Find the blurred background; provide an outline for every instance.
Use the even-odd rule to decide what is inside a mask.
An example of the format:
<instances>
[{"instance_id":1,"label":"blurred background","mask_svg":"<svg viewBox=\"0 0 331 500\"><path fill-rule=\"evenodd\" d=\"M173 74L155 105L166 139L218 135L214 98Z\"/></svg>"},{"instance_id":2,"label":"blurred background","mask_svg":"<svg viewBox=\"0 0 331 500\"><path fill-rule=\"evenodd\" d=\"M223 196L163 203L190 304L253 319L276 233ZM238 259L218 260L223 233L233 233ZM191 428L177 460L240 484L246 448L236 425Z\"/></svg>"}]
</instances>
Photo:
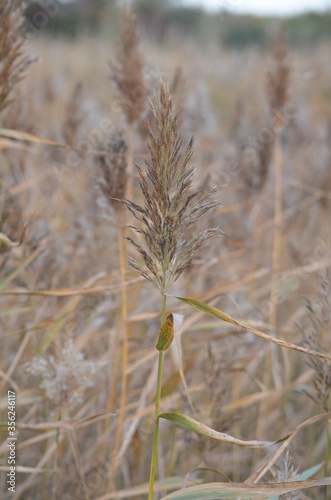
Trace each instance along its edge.
<instances>
[{"instance_id":1,"label":"blurred background","mask_svg":"<svg viewBox=\"0 0 331 500\"><path fill-rule=\"evenodd\" d=\"M330 9L331 5L329 0L316 0L312 2L308 0L277 1L265 2L258 0L142 0L123 2L112 0L52 0L47 8L47 3L30 2L26 15L30 22L37 28L43 27L48 34L57 35L63 34L69 37L77 37L84 33L115 36L117 28L118 8L126 4L134 10L145 29L143 33L149 37L163 42L175 34L184 38L189 37L205 44L211 43L226 47L246 47L250 45L264 46L269 43L273 35L273 27L276 19L286 15L285 23L289 42L297 46L301 44L308 46L331 36L330 21Z\"/></svg>"}]
</instances>

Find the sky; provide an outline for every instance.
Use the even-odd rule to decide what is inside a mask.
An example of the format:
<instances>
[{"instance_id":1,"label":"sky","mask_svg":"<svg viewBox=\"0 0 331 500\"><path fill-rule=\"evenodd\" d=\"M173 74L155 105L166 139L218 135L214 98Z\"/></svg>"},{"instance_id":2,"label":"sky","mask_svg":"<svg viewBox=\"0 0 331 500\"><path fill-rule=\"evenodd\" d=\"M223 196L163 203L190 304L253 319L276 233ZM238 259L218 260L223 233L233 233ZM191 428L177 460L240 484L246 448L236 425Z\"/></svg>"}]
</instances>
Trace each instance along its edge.
<instances>
[{"instance_id":1,"label":"sky","mask_svg":"<svg viewBox=\"0 0 331 500\"><path fill-rule=\"evenodd\" d=\"M241 13L248 13L264 15L289 15L309 10L310 11L322 11L331 8L331 0L251 0L184 0L184 3L192 5L202 5L209 9L225 8L231 11Z\"/></svg>"}]
</instances>

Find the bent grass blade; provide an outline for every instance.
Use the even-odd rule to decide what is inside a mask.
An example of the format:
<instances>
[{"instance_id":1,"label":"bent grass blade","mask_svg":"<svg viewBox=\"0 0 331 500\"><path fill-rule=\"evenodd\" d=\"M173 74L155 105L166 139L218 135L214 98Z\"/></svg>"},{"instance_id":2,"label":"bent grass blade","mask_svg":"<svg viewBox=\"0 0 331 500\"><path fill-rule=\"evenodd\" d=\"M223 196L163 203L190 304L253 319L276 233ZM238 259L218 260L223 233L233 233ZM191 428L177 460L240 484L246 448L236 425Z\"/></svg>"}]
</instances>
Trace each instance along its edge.
<instances>
[{"instance_id":1,"label":"bent grass blade","mask_svg":"<svg viewBox=\"0 0 331 500\"><path fill-rule=\"evenodd\" d=\"M210 483L187 488L170 494L163 497L162 500L202 500L218 500L223 498L230 499L235 499L239 497L242 499L265 499L277 495L281 495L310 488L322 486L331 485L331 478L323 478L314 480L298 481L279 483L250 484L234 483Z\"/></svg>"},{"instance_id":2,"label":"bent grass blade","mask_svg":"<svg viewBox=\"0 0 331 500\"><path fill-rule=\"evenodd\" d=\"M189 305L197 310L219 319L223 321L231 324L237 327L245 330L253 334L258 337L278 345L285 348L294 350L310 355L322 358L331 361L331 355L325 354L296 345L274 337L259 331L255 329L236 320L229 315L205 303L195 299L175 296L176 298Z\"/></svg>"},{"instance_id":3,"label":"bent grass blade","mask_svg":"<svg viewBox=\"0 0 331 500\"><path fill-rule=\"evenodd\" d=\"M182 428L211 438L220 441L229 443L243 447L254 448L260 448L276 444L280 441L275 442L252 440L246 441L238 439L229 435L225 433L219 432L192 418L176 412L167 412L159 415L159 417L167 420Z\"/></svg>"}]
</instances>

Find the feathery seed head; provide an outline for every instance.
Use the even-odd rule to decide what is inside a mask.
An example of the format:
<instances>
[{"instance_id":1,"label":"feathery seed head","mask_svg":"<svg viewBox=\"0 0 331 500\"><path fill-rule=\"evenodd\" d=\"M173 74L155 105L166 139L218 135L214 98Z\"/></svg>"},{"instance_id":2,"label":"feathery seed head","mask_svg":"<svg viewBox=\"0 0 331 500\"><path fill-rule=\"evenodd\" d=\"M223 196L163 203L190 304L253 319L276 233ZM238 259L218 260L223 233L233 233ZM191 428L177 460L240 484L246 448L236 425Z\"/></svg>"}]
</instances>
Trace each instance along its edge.
<instances>
[{"instance_id":1,"label":"feathery seed head","mask_svg":"<svg viewBox=\"0 0 331 500\"><path fill-rule=\"evenodd\" d=\"M25 365L26 370L30 375L41 377L41 382L40 387L45 390L46 396L54 405L59 406L67 405L72 408L83 401L83 392L89 388L93 387L99 377L102 370L106 365L105 361L93 361L85 360L83 352L76 349L72 341L70 341L68 346L61 349L61 357L58 361L51 355L48 356L34 357L31 362Z\"/></svg>"},{"instance_id":2,"label":"feathery seed head","mask_svg":"<svg viewBox=\"0 0 331 500\"><path fill-rule=\"evenodd\" d=\"M33 58L25 55L23 48L25 40L20 32L22 28L24 17L23 19L24 4L17 8L11 0L0 0L0 112L4 110L12 101L10 98L13 88L24 78L28 66L33 62Z\"/></svg>"},{"instance_id":3,"label":"feathery seed head","mask_svg":"<svg viewBox=\"0 0 331 500\"><path fill-rule=\"evenodd\" d=\"M207 240L222 235L222 231L218 227L197 233L190 241L185 241L185 232L204 214L212 208L220 205L220 201L214 200L213 196L219 189L215 188L209 193L199 196L200 192L192 192L191 190L195 168L189 166L193 151L193 138L189 143L186 150L182 153L182 143L178 125L178 119L167 87L161 82L159 99L155 98L155 105L151 104L155 122L155 127L148 126L149 141L148 145L149 157L145 159L146 173L137 164L140 186L144 201L143 205L138 205L129 200L123 201L136 220L140 223L139 227L131 226L133 230L140 234L145 243L144 247L129 238L131 242L137 249L143 260L143 265L138 264L136 260L130 259L131 266L136 269L148 280L164 294L172 283L176 281L185 269L191 265L196 250Z\"/></svg>"},{"instance_id":4,"label":"feathery seed head","mask_svg":"<svg viewBox=\"0 0 331 500\"><path fill-rule=\"evenodd\" d=\"M143 72L144 64L142 56L139 50L139 40L136 22L129 10L123 9L123 22L121 28L121 46L117 53L115 61L110 65L111 69L111 78L114 82L117 88L122 108L129 124L138 120L144 108L147 93L143 77Z\"/></svg>"},{"instance_id":5,"label":"feathery seed head","mask_svg":"<svg viewBox=\"0 0 331 500\"><path fill-rule=\"evenodd\" d=\"M99 183L100 188L108 203L114 208L117 213L121 212L123 208L121 201L125 196L127 183L127 158L126 160L127 146L123 138L121 133L116 129L112 132L108 148L110 156L100 156L98 158L102 173L102 177Z\"/></svg>"},{"instance_id":6,"label":"feathery seed head","mask_svg":"<svg viewBox=\"0 0 331 500\"><path fill-rule=\"evenodd\" d=\"M267 93L269 101L269 105L274 118L274 128L281 127L286 123L288 119L286 111L286 106L289 100L289 88L291 72L291 66L288 60L286 47L284 39L284 35L283 32L275 46L273 54L273 59L271 67L267 74Z\"/></svg>"}]
</instances>

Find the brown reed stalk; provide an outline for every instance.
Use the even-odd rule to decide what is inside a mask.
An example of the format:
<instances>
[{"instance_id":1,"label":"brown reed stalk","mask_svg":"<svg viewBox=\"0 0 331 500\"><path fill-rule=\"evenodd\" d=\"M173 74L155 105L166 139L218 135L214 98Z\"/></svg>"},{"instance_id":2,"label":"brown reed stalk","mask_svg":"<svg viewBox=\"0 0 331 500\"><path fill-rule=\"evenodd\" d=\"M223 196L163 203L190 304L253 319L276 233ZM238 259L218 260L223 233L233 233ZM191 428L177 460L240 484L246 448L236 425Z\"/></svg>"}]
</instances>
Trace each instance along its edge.
<instances>
[{"instance_id":1,"label":"brown reed stalk","mask_svg":"<svg viewBox=\"0 0 331 500\"><path fill-rule=\"evenodd\" d=\"M99 157L100 166L102 171L102 177L99 185L105 197L109 204L114 210L116 215L118 228L118 244L120 265L121 281L121 296L122 302L121 307L123 331L122 358L122 381L120 403L118 417L118 422L108 486L110 489L113 482L115 472L122 434L127 386L127 354L128 334L127 311L126 272L125 265L126 257L125 238L125 221L124 206L121 202L126 193L127 185L127 162L126 158L127 146L118 131L114 131L108 147L111 154L110 158L103 156ZM107 405L107 411L111 411L114 398L114 386L112 383ZM116 379L116 362L112 374L112 378Z\"/></svg>"},{"instance_id":2,"label":"brown reed stalk","mask_svg":"<svg viewBox=\"0 0 331 500\"><path fill-rule=\"evenodd\" d=\"M291 68L288 60L284 37L284 31L282 31L274 48L271 66L267 74L267 94L270 110L272 117L272 125L274 133L274 213L273 238L270 302L269 323L273 329L277 329L278 294L279 272L280 272L282 240L282 199L283 195L282 182L283 161L282 160L282 131L288 119L288 110L290 74ZM275 364L273 359L274 355L270 345L266 354L264 375L263 382L265 387L270 387L271 377L274 376L276 387L277 385L277 380L273 370ZM263 432L266 420L264 417L267 403L262 403L257 424L257 433Z\"/></svg>"},{"instance_id":3,"label":"brown reed stalk","mask_svg":"<svg viewBox=\"0 0 331 500\"><path fill-rule=\"evenodd\" d=\"M108 190L112 191L108 193L115 208L118 221L118 241L121 276L123 335L122 360L122 386L117 430L109 479L107 488L111 489L115 473L118 453L121 439L125 406L125 400L127 385L127 347L128 337L127 314L127 304L125 278L126 243L124 239L124 230L125 220L122 213L123 205L114 199L116 198L120 200L126 195L131 198L133 193L134 143L134 125L139 119L144 108L146 97L146 89L144 84L143 73L144 64L142 56L139 50L139 40L137 24L131 12L123 8L123 21L121 27L121 45L117 52L115 60L111 63L111 77L117 89L120 103L128 125L128 134L127 138L125 176L123 175L124 167L122 162L113 162L111 177L115 175L117 180L117 192L111 190L112 179L107 177ZM111 390L109 395L108 406L112 405L114 392ZM121 180L125 181L125 185L121 184Z\"/></svg>"},{"instance_id":4,"label":"brown reed stalk","mask_svg":"<svg viewBox=\"0 0 331 500\"><path fill-rule=\"evenodd\" d=\"M287 59L287 54L283 32L275 47L273 57L273 64L268 74L267 89L270 109L273 117L273 126L275 135L274 148L274 163L275 167L274 174L275 183L274 204L274 230L273 241L272 264L272 276L270 300L271 304L269 323L276 328L277 324L277 291L280 267L282 236L282 199L283 195L282 184L282 171L283 167L282 154L282 130L287 121L287 112L286 108L289 98L289 88L291 67Z\"/></svg>"},{"instance_id":5,"label":"brown reed stalk","mask_svg":"<svg viewBox=\"0 0 331 500\"><path fill-rule=\"evenodd\" d=\"M121 27L121 44L116 54L114 61L110 64L111 72L111 78L117 88L119 100L128 125L128 155L127 159L128 163L128 197L132 198L133 188L134 161L133 163L134 137L133 131L135 123L138 121L144 109L146 100L147 92L143 77L144 61L139 48L139 39L137 23L132 14L128 9L124 8L122 12L123 20Z\"/></svg>"},{"instance_id":6,"label":"brown reed stalk","mask_svg":"<svg viewBox=\"0 0 331 500\"><path fill-rule=\"evenodd\" d=\"M143 77L144 62L139 49L139 38L138 34L137 23L132 14L128 9L124 8L122 12L123 20L121 27L121 44L117 52L115 60L110 64L111 72L111 77L117 89L120 103L128 125L127 148L127 163L126 176L127 184L126 189L126 195L131 198L133 194L134 177L133 173L134 163L134 125L139 119L145 105L146 95L146 90ZM128 330L127 325L127 306L125 282L125 266L126 244L123 240L124 235L123 230L123 226L126 220L121 217L119 221L119 251L122 285L122 304L123 326L122 375L122 388L116 439L108 487L111 488L115 472L122 431L125 404ZM124 197L125 193L121 192Z\"/></svg>"},{"instance_id":7,"label":"brown reed stalk","mask_svg":"<svg viewBox=\"0 0 331 500\"><path fill-rule=\"evenodd\" d=\"M124 417L127 386L127 362L128 328L127 316L128 318L127 303L126 278L126 268L125 239L124 241L125 234L124 225L119 223L118 238L119 258L120 262L121 282L122 311L123 325L123 336L122 359L122 383L119 409L118 416L118 422L114 448L112 458L112 462L108 484L108 488L111 489L116 468L118 454L121 442Z\"/></svg>"},{"instance_id":8,"label":"brown reed stalk","mask_svg":"<svg viewBox=\"0 0 331 500\"><path fill-rule=\"evenodd\" d=\"M25 77L27 69L34 59L24 54L24 49L25 40L22 30L24 20L23 15L25 7L23 3L17 8L12 0L0 0L0 113L13 102L11 95L13 90L21 80Z\"/></svg>"}]
</instances>

